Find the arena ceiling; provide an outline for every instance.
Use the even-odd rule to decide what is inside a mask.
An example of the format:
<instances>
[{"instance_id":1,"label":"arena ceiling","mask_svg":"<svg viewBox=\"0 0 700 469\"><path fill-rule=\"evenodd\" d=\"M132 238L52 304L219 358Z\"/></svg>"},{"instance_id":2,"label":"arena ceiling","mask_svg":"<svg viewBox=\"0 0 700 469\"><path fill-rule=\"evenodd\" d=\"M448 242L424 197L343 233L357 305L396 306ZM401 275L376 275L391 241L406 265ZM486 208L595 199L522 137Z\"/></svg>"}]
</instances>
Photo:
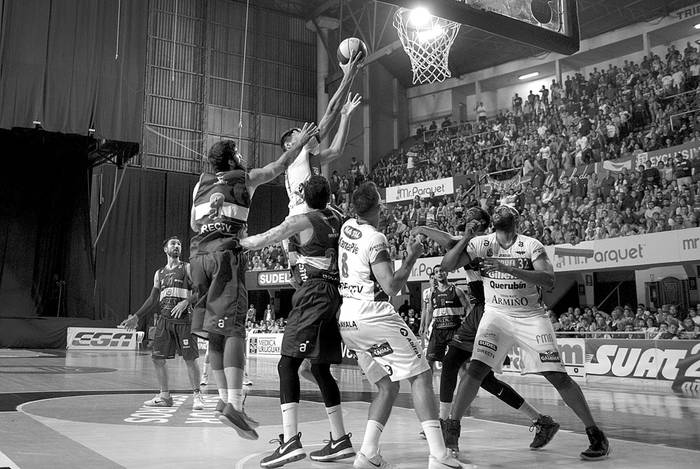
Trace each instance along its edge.
<instances>
[{"instance_id":1,"label":"arena ceiling","mask_svg":"<svg viewBox=\"0 0 700 469\"><path fill-rule=\"evenodd\" d=\"M406 86L411 86L411 74L409 60L397 43L397 33L391 25L391 16L395 7L380 2L360 0L255 0L257 5L310 20L317 20L322 16L341 20L342 36L359 35L358 30L364 33L371 50L382 51L380 62ZM652 26L655 20L677 10L696 4L697 0L578 0L582 40L633 24L647 21ZM450 67L455 77L518 59L542 54L543 50L507 39L463 25L450 53Z\"/></svg>"}]
</instances>

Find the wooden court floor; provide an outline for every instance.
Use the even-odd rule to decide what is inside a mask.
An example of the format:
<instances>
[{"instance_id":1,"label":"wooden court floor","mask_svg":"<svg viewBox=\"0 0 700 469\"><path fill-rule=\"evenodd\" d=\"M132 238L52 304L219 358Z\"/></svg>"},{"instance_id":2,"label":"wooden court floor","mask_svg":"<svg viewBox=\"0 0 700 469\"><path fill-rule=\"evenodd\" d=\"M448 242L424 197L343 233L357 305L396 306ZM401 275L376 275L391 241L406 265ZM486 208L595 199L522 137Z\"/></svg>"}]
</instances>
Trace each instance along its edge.
<instances>
[{"instance_id":1,"label":"wooden court floor","mask_svg":"<svg viewBox=\"0 0 700 469\"><path fill-rule=\"evenodd\" d=\"M246 404L246 411L261 422L259 441L244 441L212 416L218 394L212 385L208 391L205 411L194 411L183 361L177 360L168 362L175 406L167 409L146 409L142 402L152 397L156 385L149 354L133 352L74 352L0 349L0 467L22 468L257 468L260 459L275 447L267 442L281 432L275 357L252 357L247 360L252 381ZM527 449L533 435L528 430L528 423L522 415L481 391L468 418L463 421L460 459L481 468L589 467L602 468L694 468L700 465L700 398L676 395L654 383L632 381L635 386L590 379L581 383L596 418L612 440L612 458L601 462L582 462L577 456L588 444L581 424L549 385L541 378L506 375L502 378L514 386L527 400L562 423L562 430L545 450L534 452ZM387 460L406 469L427 468L427 444L417 436L421 428L411 407L409 391L404 387L382 438L382 453ZM334 370L343 393L345 422L357 450L362 440L371 388L355 368L338 368ZM302 403L300 407L302 442L309 452L318 448L328 436L328 425L319 394L310 383L302 382ZM321 464L306 459L286 466L292 469L315 468L343 469L352 467L352 462Z\"/></svg>"}]
</instances>

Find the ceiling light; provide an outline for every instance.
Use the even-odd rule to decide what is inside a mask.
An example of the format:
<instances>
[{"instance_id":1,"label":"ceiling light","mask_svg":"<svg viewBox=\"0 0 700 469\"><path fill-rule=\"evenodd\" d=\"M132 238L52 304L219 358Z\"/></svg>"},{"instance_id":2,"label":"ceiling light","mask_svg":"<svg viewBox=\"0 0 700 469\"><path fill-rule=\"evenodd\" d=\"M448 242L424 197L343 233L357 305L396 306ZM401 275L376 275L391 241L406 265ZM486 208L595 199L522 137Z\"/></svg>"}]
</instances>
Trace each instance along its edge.
<instances>
[{"instance_id":1,"label":"ceiling light","mask_svg":"<svg viewBox=\"0 0 700 469\"><path fill-rule=\"evenodd\" d=\"M538 76L539 76L539 72L534 72L526 74L525 74L518 77L519 80L524 80Z\"/></svg>"},{"instance_id":2,"label":"ceiling light","mask_svg":"<svg viewBox=\"0 0 700 469\"><path fill-rule=\"evenodd\" d=\"M409 18L410 23L415 27L418 28L425 26L430 20L432 16L428 10L424 7L417 7L413 9L412 8Z\"/></svg>"},{"instance_id":3,"label":"ceiling light","mask_svg":"<svg viewBox=\"0 0 700 469\"><path fill-rule=\"evenodd\" d=\"M695 24L694 27L695 30L700 29L700 22L699 24Z\"/></svg>"}]
</instances>

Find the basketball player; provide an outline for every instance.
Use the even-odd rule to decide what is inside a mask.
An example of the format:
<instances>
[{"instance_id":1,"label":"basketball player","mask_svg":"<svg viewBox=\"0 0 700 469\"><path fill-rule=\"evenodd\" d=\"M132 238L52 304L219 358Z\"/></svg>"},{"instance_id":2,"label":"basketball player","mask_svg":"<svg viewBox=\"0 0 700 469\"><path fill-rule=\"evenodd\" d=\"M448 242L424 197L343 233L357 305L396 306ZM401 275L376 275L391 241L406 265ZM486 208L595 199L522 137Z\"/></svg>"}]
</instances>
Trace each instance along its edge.
<instances>
[{"instance_id":1,"label":"basketball player","mask_svg":"<svg viewBox=\"0 0 700 469\"><path fill-rule=\"evenodd\" d=\"M366 373L373 362L383 366L387 374L377 381L378 392L371 405L362 447L354 462L354 469L371 469L392 467L380 456L379 439L399 391L400 381L407 380L411 385L414 407L425 433L430 451L428 469L463 468L445 447L432 390L432 373L427 361L421 352L417 339L389 302L389 294L396 294L404 287L413 266L422 253L422 244L412 238L407 248L407 256L399 270L394 272L385 235L378 230L380 208L378 191L374 183L368 182L360 185L351 198L358 218L348 220L342 227L339 245L340 290L343 300L339 317L341 336L349 349L369 353L374 360L368 363L357 361Z\"/></svg>"},{"instance_id":2,"label":"basketball player","mask_svg":"<svg viewBox=\"0 0 700 469\"><path fill-rule=\"evenodd\" d=\"M180 260L181 242L177 237L170 237L162 245L167 258L166 265L155 272L151 293L139 310L121 323L120 326L130 330L137 328L139 318L158 305L160 310L155 319L155 333L152 356L161 393L143 404L150 407L172 407L174 398L170 397L166 360L175 358L176 351L183 357L188 371L188 377L194 393L192 410L202 410L204 406L198 382L200 374L197 362L199 355L197 338L191 334L191 319L190 308L191 294L190 265Z\"/></svg>"},{"instance_id":3,"label":"basketball player","mask_svg":"<svg viewBox=\"0 0 700 469\"><path fill-rule=\"evenodd\" d=\"M420 338L423 343L424 338L428 336L428 328L427 315L426 313L430 307L432 294L433 290L436 285L435 275L433 270L429 275L429 284L428 288L424 289L422 293L422 309L419 332ZM427 343L423 346L427 349Z\"/></svg>"},{"instance_id":4,"label":"basketball player","mask_svg":"<svg viewBox=\"0 0 700 469\"><path fill-rule=\"evenodd\" d=\"M194 189L191 216L191 228L198 233L192 239L190 247L192 278L197 299L192 320L192 332L210 341L210 363L220 396L216 410L222 422L234 428L242 438L257 439L258 435L253 427L256 423L246 415L243 409L243 383L245 352L245 324L247 297L244 276L246 261L242 256L239 240L247 222L251 196L259 185L270 181L284 172L298 155L301 149L317 132L315 124L305 124L295 145L275 161L262 168L245 170L233 140L225 140L215 143L208 152L208 160L214 172L203 173Z\"/></svg>"},{"instance_id":5,"label":"basketball player","mask_svg":"<svg viewBox=\"0 0 700 469\"><path fill-rule=\"evenodd\" d=\"M567 405L572 409L585 425L590 444L589 448L581 453L581 458L587 460L605 459L609 453L609 444L606 437L596 424L579 385L567 375L559 355L555 333L542 305L541 288L552 288L554 284L554 271L543 246L538 240L516 233L518 211L505 205L496 208L493 215L494 233L473 237L470 231L446 254L441 266L448 270L467 264L478 266L484 279L485 311L476 333L473 356L467 371L467 376L460 384L447 425L453 427L459 435L461 418L475 397L479 387L493 369L499 370L508 351L515 343L521 347L523 373L540 373L555 387Z\"/></svg>"},{"instance_id":6,"label":"basketball player","mask_svg":"<svg viewBox=\"0 0 700 469\"><path fill-rule=\"evenodd\" d=\"M454 425L454 420L448 420L458 377L463 366L470 360L478 327L484 312L484 291L483 282L478 272L472 269L472 264L465 264L465 268L473 307L453 336L444 358L440 382L440 407L439 411L445 437L446 446L455 452L458 452L459 429ZM530 445L530 449L540 449L549 443L559 429L559 425L550 417L542 414L506 383L497 379L491 370L481 383L481 387L512 407L524 413L532 422L532 428L536 429L534 440ZM490 225L491 218L487 212L477 207L471 207L465 215L467 236L482 235ZM433 228L423 227L415 227L412 234L421 234L438 243L447 251L456 245L460 238L452 236L448 233Z\"/></svg>"},{"instance_id":7,"label":"basketball player","mask_svg":"<svg viewBox=\"0 0 700 469\"><path fill-rule=\"evenodd\" d=\"M435 361L443 361L447 347L465 315L472 305L463 290L447 280L447 272L435 267L433 271L436 281L435 286L432 290L430 301L425 316L425 323L429 324L428 339L428 345L426 357L432 369Z\"/></svg>"},{"instance_id":8,"label":"basketball player","mask_svg":"<svg viewBox=\"0 0 700 469\"><path fill-rule=\"evenodd\" d=\"M297 261L291 270L296 282L299 286L293 297L293 304L284 333L280 360L278 364L283 431L279 439L279 447L270 455L262 459L260 466L265 467L276 467L305 458L298 430L298 407L300 399L300 386L298 370L304 358L312 362L311 371L323 397L331 429L330 439L324 448L310 453L311 460L329 462L354 456L355 452L344 427L339 390L336 382L330 372L330 364L342 362L341 340L336 319L341 300L338 290L338 238L344 217L336 210L328 206L330 199L330 185L323 176L312 176L304 185L304 200L309 209L306 213L289 217L280 225L260 234L241 240L241 246L246 249L256 250L290 237L290 249L297 254Z\"/></svg>"}]
</instances>

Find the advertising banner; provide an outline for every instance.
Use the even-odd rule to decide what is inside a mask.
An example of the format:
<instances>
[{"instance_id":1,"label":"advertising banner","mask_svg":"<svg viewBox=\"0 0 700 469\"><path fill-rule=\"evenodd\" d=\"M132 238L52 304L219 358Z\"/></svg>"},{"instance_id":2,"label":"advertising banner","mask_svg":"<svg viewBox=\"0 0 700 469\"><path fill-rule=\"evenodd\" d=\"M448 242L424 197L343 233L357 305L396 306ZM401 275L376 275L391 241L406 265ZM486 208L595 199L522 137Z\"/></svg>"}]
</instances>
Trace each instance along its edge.
<instances>
[{"instance_id":1,"label":"advertising banner","mask_svg":"<svg viewBox=\"0 0 700 469\"><path fill-rule=\"evenodd\" d=\"M638 170L642 164L648 169L650 165L655 167L658 163L660 161L667 163L669 159L673 159L679 154L682 159L697 158L700 154L700 141L692 141L680 145L653 151L637 154L635 160L635 166Z\"/></svg>"},{"instance_id":2,"label":"advertising banner","mask_svg":"<svg viewBox=\"0 0 700 469\"><path fill-rule=\"evenodd\" d=\"M586 339L586 352L587 356L586 371L588 375L623 377L628 378L665 380L674 382L673 388L684 388L690 386L700 387L700 341L694 340L651 340L619 339Z\"/></svg>"},{"instance_id":3,"label":"advertising banner","mask_svg":"<svg viewBox=\"0 0 700 469\"><path fill-rule=\"evenodd\" d=\"M253 333L247 335L246 339L247 345L247 350L249 354L270 355L281 355L281 349L283 334L281 333Z\"/></svg>"},{"instance_id":4,"label":"advertising banner","mask_svg":"<svg viewBox=\"0 0 700 469\"><path fill-rule=\"evenodd\" d=\"M144 332L138 331L128 331L124 329L116 328L89 328L67 327L67 349L72 350L136 350L142 341L144 336Z\"/></svg>"},{"instance_id":5,"label":"advertising banner","mask_svg":"<svg viewBox=\"0 0 700 469\"><path fill-rule=\"evenodd\" d=\"M585 339L569 339L557 338L558 352L560 358L564 364L567 372L570 376L579 377L585 377L587 371L585 357ZM503 372L521 373L523 367L523 362L522 353L520 348L516 343L508 354L510 360L509 364L502 367Z\"/></svg>"},{"instance_id":6,"label":"advertising banner","mask_svg":"<svg viewBox=\"0 0 700 469\"><path fill-rule=\"evenodd\" d=\"M574 246L568 245L546 246L547 253L554 267L555 272L578 271L637 267L686 262L700 260L700 228L690 228L686 229L618 238L605 239L593 241L585 241ZM583 256L569 255L576 250L571 249L592 250L592 256ZM564 251L565 255L558 254L557 250Z\"/></svg>"},{"instance_id":7,"label":"advertising banner","mask_svg":"<svg viewBox=\"0 0 700 469\"><path fill-rule=\"evenodd\" d=\"M413 268L410 276L408 280L410 282L425 282L429 280L429 276L435 267L440 265L443 257L427 257L418 259ZM448 278L451 280L461 280L466 279L466 272L462 269L449 274ZM403 260L394 260L394 267L397 271L401 266Z\"/></svg>"},{"instance_id":8,"label":"advertising banner","mask_svg":"<svg viewBox=\"0 0 700 469\"><path fill-rule=\"evenodd\" d=\"M245 275L247 290L271 289L292 288L291 278L291 274L289 270L285 269L283 270L261 271L248 271Z\"/></svg>"},{"instance_id":9,"label":"advertising banner","mask_svg":"<svg viewBox=\"0 0 700 469\"><path fill-rule=\"evenodd\" d=\"M429 181L390 187L386 187L386 203L392 203L411 200L418 196L422 198L430 197L431 193L436 197L454 194L454 187L453 178L443 178Z\"/></svg>"}]
</instances>

